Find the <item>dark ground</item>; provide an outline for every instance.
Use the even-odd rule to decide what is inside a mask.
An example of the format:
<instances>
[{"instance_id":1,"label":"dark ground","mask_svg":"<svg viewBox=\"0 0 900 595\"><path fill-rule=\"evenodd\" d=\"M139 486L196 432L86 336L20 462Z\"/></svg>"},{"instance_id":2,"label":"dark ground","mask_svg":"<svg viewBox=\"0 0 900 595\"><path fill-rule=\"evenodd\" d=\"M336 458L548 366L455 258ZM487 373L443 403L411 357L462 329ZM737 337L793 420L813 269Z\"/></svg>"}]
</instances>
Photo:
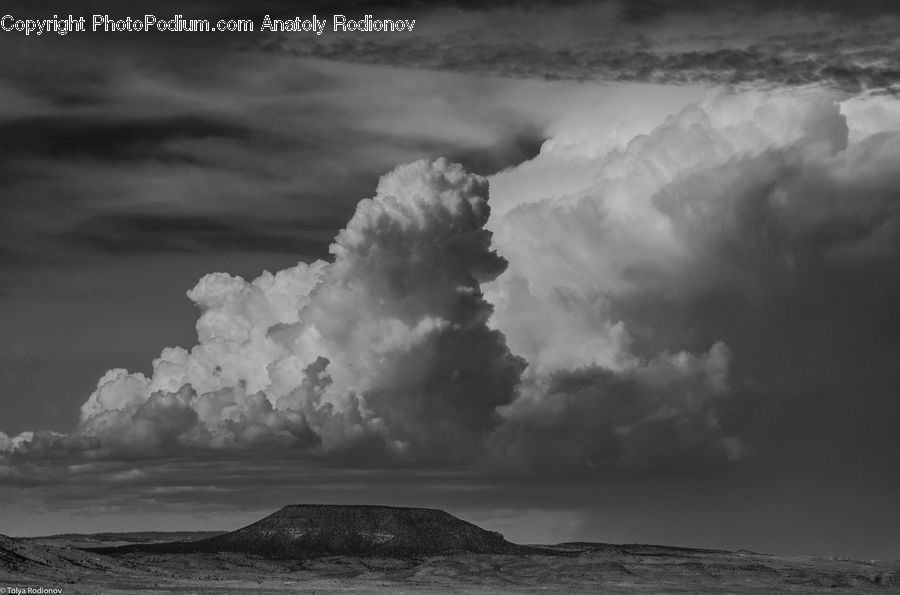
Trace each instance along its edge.
<instances>
[{"instance_id":1,"label":"dark ground","mask_svg":"<svg viewBox=\"0 0 900 595\"><path fill-rule=\"evenodd\" d=\"M260 521L232 533L131 533L57 536L25 539L0 538L0 587L60 587L63 593L273 593L280 592L327 593L359 592L372 593L440 592L487 593L875 593L900 592L900 561L858 561L829 558L776 556L744 551L737 552L629 544L571 543L497 549L503 538L437 510L379 508L355 525L345 525L348 518L356 518L362 509L287 507ZM317 552L299 556L296 543L283 550L272 550L272 541L260 538L273 535L316 540L308 544L352 544L353 549L340 554ZM376 552L394 533L407 544L425 544L433 550L443 541L453 546L438 555L381 555ZM216 544L229 546L223 551L213 551ZM247 551L234 551L237 543Z\"/></svg>"}]
</instances>

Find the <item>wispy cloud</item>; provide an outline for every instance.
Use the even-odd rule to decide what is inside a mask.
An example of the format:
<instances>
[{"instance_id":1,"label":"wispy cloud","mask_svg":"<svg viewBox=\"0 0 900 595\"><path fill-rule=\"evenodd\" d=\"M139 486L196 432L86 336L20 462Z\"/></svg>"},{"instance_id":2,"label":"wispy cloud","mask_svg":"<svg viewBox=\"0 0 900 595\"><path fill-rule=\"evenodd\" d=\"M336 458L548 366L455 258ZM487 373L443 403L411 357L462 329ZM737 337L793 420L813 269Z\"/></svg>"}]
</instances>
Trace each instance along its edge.
<instances>
[{"instance_id":1,"label":"wispy cloud","mask_svg":"<svg viewBox=\"0 0 900 595\"><path fill-rule=\"evenodd\" d=\"M259 42L264 51L287 55L372 64L389 64L436 70L446 70L553 80L634 81L672 84L791 85L827 84L853 93L865 90L895 92L900 84L900 64L897 60L896 34L899 18L886 10L874 10L851 20L826 5L801 12L787 9L755 11L750 4L715 5L703 11L693 11L690 5L621 4L608 2L594 5L574 4L549 12L514 6L500 7L490 11L437 9L420 17L422 29L414 36L333 36L315 40L290 36L273 36Z\"/></svg>"}]
</instances>

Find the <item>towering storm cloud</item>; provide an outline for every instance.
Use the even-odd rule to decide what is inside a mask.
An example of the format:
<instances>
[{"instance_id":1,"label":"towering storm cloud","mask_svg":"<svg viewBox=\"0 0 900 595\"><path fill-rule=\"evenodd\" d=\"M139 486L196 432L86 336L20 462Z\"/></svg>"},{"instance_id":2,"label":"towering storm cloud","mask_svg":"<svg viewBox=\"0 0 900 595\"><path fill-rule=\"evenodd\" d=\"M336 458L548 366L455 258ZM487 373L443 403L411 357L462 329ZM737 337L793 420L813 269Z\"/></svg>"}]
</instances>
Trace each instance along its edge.
<instances>
[{"instance_id":1,"label":"towering storm cloud","mask_svg":"<svg viewBox=\"0 0 900 595\"><path fill-rule=\"evenodd\" d=\"M495 177L493 226L498 249L512 263L502 277L486 286L487 297L497 306L493 324L504 332L512 350L530 362L516 402L504 409L506 423L494 436L497 456L528 464L594 466L606 464L646 465L742 459L754 450L722 425L720 411L761 383L774 394L780 382L800 384L808 366L822 365L835 338L858 333L867 310L890 328L898 294L896 267L900 250L900 205L897 200L900 135L896 100L876 96L843 102L825 92L784 92L716 93L670 117L649 133L618 139L614 129L603 139L584 138L577 125L560 132L534 160ZM787 369L774 374L761 366L765 350L784 359ZM734 380L732 366L744 369ZM559 181L554 189L543 180Z\"/></svg>"},{"instance_id":2,"label":"towering storm cloud","mask_svg":"<svg viewBox=\"0 0 900 595\"><path fill-rule=\"evenodd\" d=\"M898 294L897 279L886 274L898 261L900 118L896 100L883 95L845 100L818 92L718 92L639 133L620 125L593 139L576 118L558 126L538 157L494 176L490 214L487 180L442 159L403 165L381 179L374 198L364 200L331 246L332 259L263 274L252 282L223 273L206 274L187 295L200 309L197 346L164 348L149 377L117 368L106 373L82 408L79 426L68 435L40 432L0 437L0 477L19 482L52 461L104 461L268 448L355 466L414 463L465 464L532 472L664 467L726 463L754 457L754 445L727 423L726 414L753 386L766 385L759 350L804 346L806 353L791 356L800 372L820 346L808 345L802 320L793 330L774 329L768 347L748 343L746 329L780 320L801 308L834 313L816 325L827 333L843 334L861 312L883 310Z\"/></svg>"},{"instance_id":3,"label":"towering storm cloud","mask_svg":"<svg viewBox=\"0 0 900 595\"><path fill-rule=\"evenodd\" d=\"M381 180L375 198L360 202L352 219L332 244L333 263L304 264L272 274L267 272L251 282L219 272L207 275L187 294L202 311L197 324L198 344L191 349L167 348L154 363L151 377L115 368L105 375L82 408L80 426L69 436L41 433L0 438L8 457L38 457L58 451L82 451L89 457L153 457L193 449L226 449L278 445L326 455L357 452L356 458L457 461L471 459L481 439L500 420L494 408L510 403L523 363L507 350L502 334L485 325L492 311L478 286L502 273L507 263L491 249L491 234L483 227L489 216L486 179L464 173L461 167L439 160L401 166Z\"/></svg>"}]
</instances>

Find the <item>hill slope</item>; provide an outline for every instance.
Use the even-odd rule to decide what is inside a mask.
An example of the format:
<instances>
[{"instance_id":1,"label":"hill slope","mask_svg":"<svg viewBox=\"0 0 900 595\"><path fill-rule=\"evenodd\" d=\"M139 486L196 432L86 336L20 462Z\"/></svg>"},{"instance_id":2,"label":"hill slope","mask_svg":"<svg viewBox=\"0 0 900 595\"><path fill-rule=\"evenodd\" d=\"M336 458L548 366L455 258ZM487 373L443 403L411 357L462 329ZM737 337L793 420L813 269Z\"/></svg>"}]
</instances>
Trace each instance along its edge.
<instances>
[{"instance_id":1,"label":"hill slope","mask_svg":"<svg viewBox=\"0 0 900 595\"><path fill-rule=\"evenodd\" d=\"M38 577L59 580L93 571L107 572L118 568L113 561L98 555L76 549L61 547L55 547L29 543L2 535L0 535L0 577L4 578L21 576Z\"/></svg>"},{"instance_id":2,"label":"hill slope","mask_svg":"<svg viewBox=\"0 0 900 595\"><path fill-rule=\"evenodd\" d=\"M113 548L99 548L92 551L114 554L137 552L174 553L207 552L237 552L277 558L307 558L334 555L411 557L463 552L490 554L522 554L536 550L508 542L499 533L489 532L440 510L381 506L343 505L290 505L257 522L233 532L198 541L132 545Z\"/></svg>"}]
</instances>

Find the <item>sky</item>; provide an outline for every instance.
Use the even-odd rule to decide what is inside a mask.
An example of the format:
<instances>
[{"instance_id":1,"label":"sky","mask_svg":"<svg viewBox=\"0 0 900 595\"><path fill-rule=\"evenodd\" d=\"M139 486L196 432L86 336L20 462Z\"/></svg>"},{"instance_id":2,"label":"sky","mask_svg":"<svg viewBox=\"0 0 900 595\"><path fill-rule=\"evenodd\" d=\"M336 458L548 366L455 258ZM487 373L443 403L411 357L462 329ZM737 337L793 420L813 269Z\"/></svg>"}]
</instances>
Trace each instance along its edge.
<instances>
[{"instance_id":1,"label":"sky","mask_svg":"<svg viewBox=\"0 0 900 595\"><path fill-rule=\"evenodd\" d=\"M319 5L301 9L273 0L248 8L237 3L145 4L126 13L116 4L11 3L13 19L39 19L56 14L250 19L350 15L417 20L412 33L83 33L30 35L0 31L0 534L17 535L148 529L234 529L289 503L363 503L438 507L520 542L634 542L872 558L900 557L900 169L900 16L892 3L766 2L498 3L487 9L468 2Z\"/></svg>"}]
</instances>

